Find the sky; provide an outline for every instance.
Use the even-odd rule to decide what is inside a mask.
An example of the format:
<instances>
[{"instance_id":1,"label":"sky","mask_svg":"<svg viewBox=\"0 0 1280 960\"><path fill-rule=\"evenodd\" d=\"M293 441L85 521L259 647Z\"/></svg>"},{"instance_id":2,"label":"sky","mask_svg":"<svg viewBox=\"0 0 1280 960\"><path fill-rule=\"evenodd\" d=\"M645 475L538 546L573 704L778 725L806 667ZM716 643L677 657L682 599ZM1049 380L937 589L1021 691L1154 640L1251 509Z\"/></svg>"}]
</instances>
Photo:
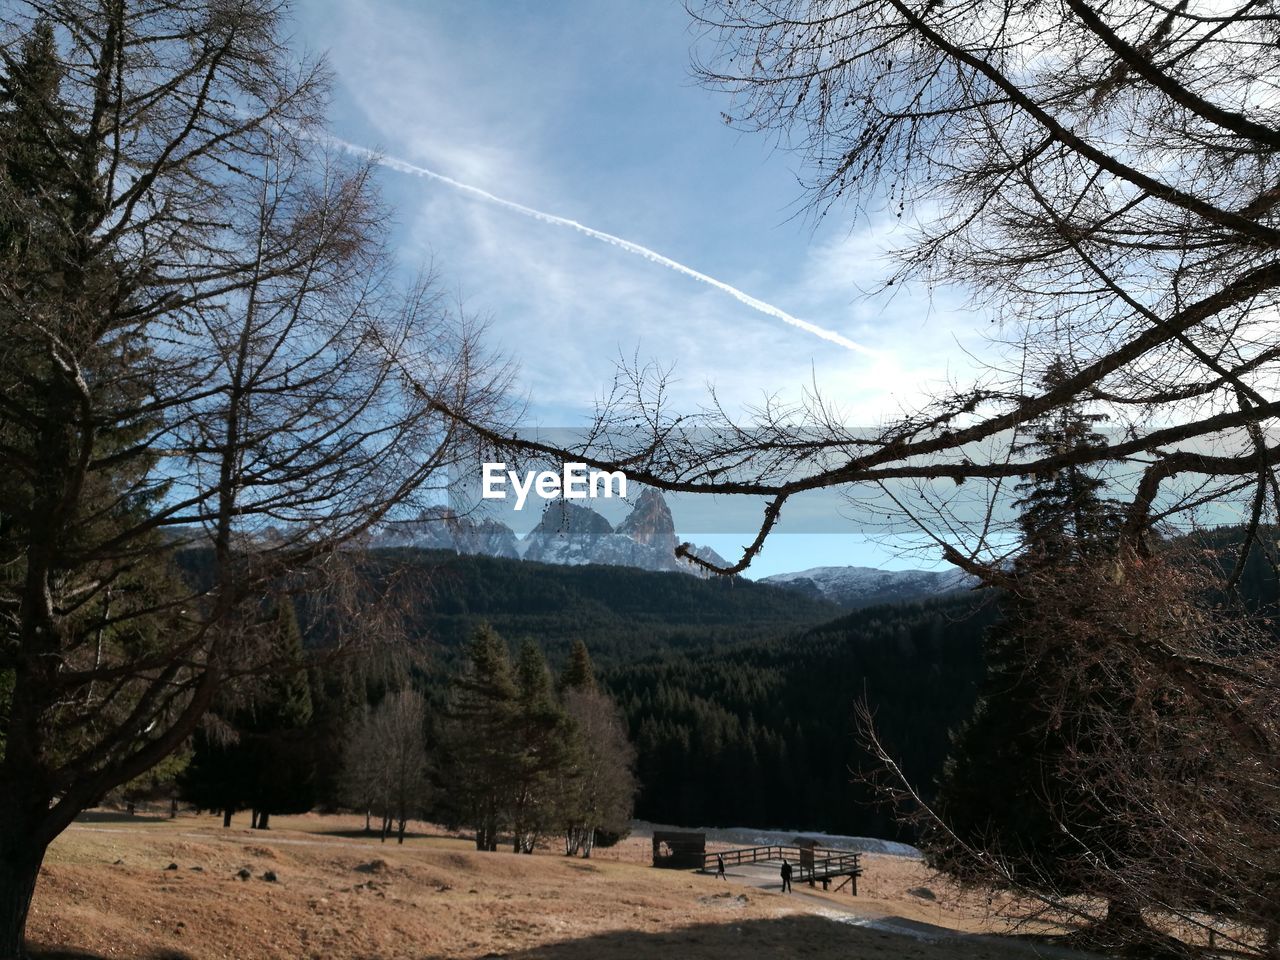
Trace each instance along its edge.
<instances>
[{"instance_id":1,"label":"sky","mask_svg":"<svg viewBox=\"0 0 1280 960\"><path fill-rule=\"evenodd\" d=\"M487 320L489 342L517 365L517 381L531 424L569 428L583 424L623 358L675 368L671 399L680 409L697 410L714 390L735 411L773 395L796 398L814 383L854 426L875 424L966 369L986 321L963 308L959 297L904 289L889 297L867 295L889 269L882 254L903 240L902 225L891 214L873 213L857 221L847 209L817 219L806 205L800 158L768 135L741 132L724 124L725 94L698 86L691 74L691 52L706 48L679 2L652 0L305 0L296 5L298 46L327 58L336 78L329 128L334 137L387 158L379 184L393 212L396 254L408 270L430 263L468 313ZM789 532L784 524L749 571L754 576L821 565L922 566L922 560L833 516L830 533ZM691 537L730 557L755 531L698 529ZM672 501L678 527L692 527L698 504Z\"/></svg>"}]
</instances>

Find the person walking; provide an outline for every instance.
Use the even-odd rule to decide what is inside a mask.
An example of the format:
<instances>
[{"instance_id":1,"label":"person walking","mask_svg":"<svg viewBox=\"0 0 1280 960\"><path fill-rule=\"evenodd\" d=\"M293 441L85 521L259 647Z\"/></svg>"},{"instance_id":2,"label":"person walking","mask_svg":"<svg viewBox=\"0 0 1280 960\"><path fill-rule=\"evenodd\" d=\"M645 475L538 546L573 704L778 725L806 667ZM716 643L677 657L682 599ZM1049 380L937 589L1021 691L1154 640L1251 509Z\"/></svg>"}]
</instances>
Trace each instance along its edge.
<instances>
[{"instance_id":1,"label":"person walking","mask_svg":"<svg viewBox=\"0 0 1280 960\"><path fill-rule=\"evenodd\" d=\"M792 868L789 862L784 860L781 867L782 892L787 893L792 892L791 880L792 876Z\"/></svg>"},{"instance_id":2,"label":"person walking","mask_svg":"<svg viewBox=\"0 0 1280 960\"><path fill-rule=\"evenodd\" d=\"M723 856L718 854L717 857L717 877L726 881L727 883L726 868Z\"/></svg>"}]
</instances>

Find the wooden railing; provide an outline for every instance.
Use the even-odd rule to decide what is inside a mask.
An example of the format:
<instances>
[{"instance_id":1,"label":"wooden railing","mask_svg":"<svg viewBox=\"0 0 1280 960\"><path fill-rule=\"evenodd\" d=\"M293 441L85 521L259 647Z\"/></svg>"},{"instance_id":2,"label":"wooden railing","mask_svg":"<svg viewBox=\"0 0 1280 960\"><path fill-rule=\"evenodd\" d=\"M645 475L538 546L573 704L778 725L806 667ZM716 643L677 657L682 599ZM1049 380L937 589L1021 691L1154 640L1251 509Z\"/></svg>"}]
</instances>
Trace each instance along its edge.
<instances>
[{"instance_id":1,"label":"wooden railing","mask_svg":"<svg viewBox=\"0 0 1280 960\"><path fill-rule=\"evenodd\" d=\"M862 874L859 853L824 848L783 845L763 845L704 854L702 871L710 873L716 869L718 859L723 859L726 866L765 862L790 862L793 868L792 882L807 882L812 886L821 881L826 890L830 881L844 876L853 894L857 896L857 880Z\"/></svg>"},{"instance_id":2,"label":"wooden railing","mask_svg":"<svg viewBox=\"0 0 1280 960\"><path fill-rule=\"evenodd\" d=\"M766 845L704 854L703 871L714 869L717 857L723 857L726 866L765 861L799 860L799 848L780 845Z\"/></svg>"}]
</instances>

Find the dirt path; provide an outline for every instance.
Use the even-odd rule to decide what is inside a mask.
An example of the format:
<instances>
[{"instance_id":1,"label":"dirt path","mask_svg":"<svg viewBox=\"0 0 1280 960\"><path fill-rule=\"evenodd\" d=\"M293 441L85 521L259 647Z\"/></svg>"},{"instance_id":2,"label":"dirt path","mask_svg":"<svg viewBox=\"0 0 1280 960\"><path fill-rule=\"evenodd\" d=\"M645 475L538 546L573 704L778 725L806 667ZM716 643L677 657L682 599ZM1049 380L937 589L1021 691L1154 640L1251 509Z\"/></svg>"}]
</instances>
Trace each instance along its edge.
<instances>
[{"instance_id":1,"label":"dirt path","mask_svg":"<svg viewBox=\"0 0 1280 960\"><path fill-rule=\"evenodd\" d=\"M1008 947L1011 943L1025 947L1027 955L1059 958L1063 960L1106 960L1099 956L1031 940L962 931L916 919L888 914L878 909L862 904L845 888L843 900L811 891L806 884L794 885L791 894L782 894L779 864L740 865L726 871L728 882L759 890L772 891L799 905L808 912L835 922L902 937L925 943L943 943L950 942Z\"/></svg>"}]
</instances>

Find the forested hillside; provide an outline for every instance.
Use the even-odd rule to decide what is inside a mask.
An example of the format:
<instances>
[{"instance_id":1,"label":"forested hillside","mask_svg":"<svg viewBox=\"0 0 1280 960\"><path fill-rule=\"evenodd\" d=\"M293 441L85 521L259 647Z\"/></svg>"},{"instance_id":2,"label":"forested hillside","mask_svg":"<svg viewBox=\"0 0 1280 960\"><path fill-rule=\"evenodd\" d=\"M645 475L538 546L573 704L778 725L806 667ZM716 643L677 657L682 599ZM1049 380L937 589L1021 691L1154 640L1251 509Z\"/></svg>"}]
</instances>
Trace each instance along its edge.
<instances>
[{"instance_id":1,"label":"forested hillside","mask_svg":"<svg viewBox=\"0 0 1280 960\"><path fill-rule=\"evenodd\" d=\"M926 603L866 609L813 629L730 649L676 651L613 670L606 678L629 722L638 753L638 770L642 788L636 811L645 819L689 825L744 825L892 837L899 833L888 812L870 804L867 790L853 783L852 772L867 765L856 735L855 703L863 696L876 712L877 727L908 773L924 787L931 787L948 750L948 732L969 715L982 669L982 635L995 616L995 605L985 596L970 594Z\"/></svg>"},{"instance_id":2,"label":"forested hillside","mask_svg":"<svg viewBox=\"0 0 1280 960\"><path fill-rule=\"evenodd\" d=\"M702 651L769 637L828 621L842 612L836 605L744 579L704 579L681 574L602 565L564 566L484 556L461 556L445 551L389 550L376 553L377 576L392 576L408 613L411 636L445 659L482 624L487 623L514 644L532 637L555 663L563 657L574 639L585 640L596 663L605 667L660 652L690 648Z\"/></svg>"},{"instance_id":3,"label":"forested hillside","mask_svg":"<svg viewBox=\"0 0 1280 960\"><path fill-rule=\"evenodd\" d=\"M644 819L686 825L777 827L909 839L854 775L870 763L859 744L854 706L864 697L876 714L877 730L917 786L930 795L948 753L951 733L971 715L983 670L983 636L998 617L998 601L988 592L963 592L920 603L886 604L835 617L835 606L747 580L704 580L684 575L605 566L560 566L434 551L398 550L377 553L368 577L394 589L407 616L412 644L426 656L414 674L435 713L442 708L445 683L478 625L491 624L514 651L524 640L535 640L558 671L573 640L583 639L625 717L636 752L640 792L635 813ZM1239 591L1251 608L1275 604L1277 576L1261 551L1254 549L1242 571ZM1221 527L1198 536L1206 558L1230 568L1241 530ZM312 623L310 642L323 642L324 625ZM317 693L317 703L324 707L333 695ZM369 696L381 696L375 679Z\"/></svg>"}]
</instances>

